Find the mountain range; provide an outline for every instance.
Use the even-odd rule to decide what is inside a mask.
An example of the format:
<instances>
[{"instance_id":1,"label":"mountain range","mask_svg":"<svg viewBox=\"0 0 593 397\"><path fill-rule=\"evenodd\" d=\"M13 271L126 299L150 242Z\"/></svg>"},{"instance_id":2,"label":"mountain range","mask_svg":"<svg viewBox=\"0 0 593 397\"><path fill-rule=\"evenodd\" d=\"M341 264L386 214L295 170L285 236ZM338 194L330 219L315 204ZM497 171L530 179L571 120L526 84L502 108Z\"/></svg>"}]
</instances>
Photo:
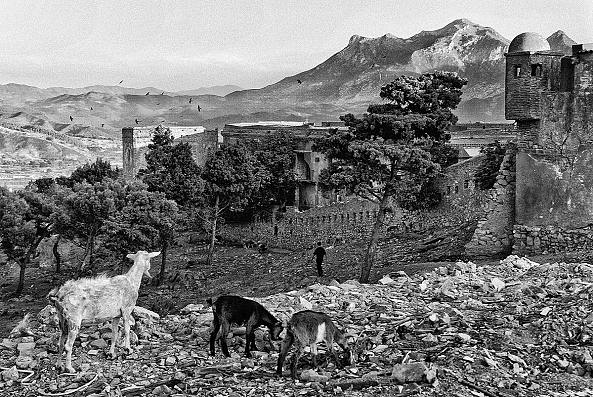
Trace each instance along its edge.
<instances>
[{"instance_id":1,"label":"mountain range","mask_svg":"<svg viewBox=\"0 0 593 397\"><path fill-rule=\"evenodd\" d=\"M484 27L465 19L458 19L437 30L421 32L409 38L399 38L389 34L375 38L353 35L345 48L313 68L259 89L242 89L236 86L222 86L175 92L170 92L154 87L136 89L119 86L93 86L81 88L54 87L45 89L17 84L0 85L0 122L33 125L66 133L74 136L119 138L122 126L151 125L162 122L172 125L203 125L208 128L221 127L226 123L270 119L324 121L333 120L346 113L362 114L371 103L380 102L380 87L402 74L415 75L436 70L454 71L468 79L457 114L461 121L504 121L504 56L510 41L489 27ZM551 48L568 54L574 41L558 30L548 38Z\"/></svg>"}]
</instances>

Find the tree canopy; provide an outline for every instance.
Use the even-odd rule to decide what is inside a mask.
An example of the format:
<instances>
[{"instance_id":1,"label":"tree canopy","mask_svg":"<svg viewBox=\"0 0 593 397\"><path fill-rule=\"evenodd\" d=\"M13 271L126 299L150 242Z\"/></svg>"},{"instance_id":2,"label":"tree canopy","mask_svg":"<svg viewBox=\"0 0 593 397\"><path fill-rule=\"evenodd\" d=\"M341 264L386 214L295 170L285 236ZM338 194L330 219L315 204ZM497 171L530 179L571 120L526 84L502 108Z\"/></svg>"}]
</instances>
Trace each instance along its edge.
<instances>
[{"instance_id":1,"label":"tree canopy","mask_svg":"<svg viewBox=\"0 0 593 397\"><path fill-rule=\"evenodd\" d=\"M348 127L348 131L335 130L330 133L328 138L316 144L316 149L327 155L331 162L329 168L321 174L322 182L334 188L345 188L362 197L379 204L379 211L361 271L361 282L368 282L375 255L379 234L393 200L407 201L421 199L427 183L441 168L432 153L451 137L447 129L458 120L452 112L460 102L462 87L468 82L454 73L444 72L434 72L415 77L403 76L382 87L379 95L387 102L371 105L361 119L350 114L340 117Z\"/></svg>"},{"instance_id":2,"label":"tree canopy","mask_svg":"<svg viewBox=\"0 0 593 397\"><path fill-rule=\"evenodd\" d=\"M248 140L246 143L247 148L251 151L257 160L256 166L258 175L261 182L260 187L251 197L249 205L254 212L258 212L269 210L270 205L276 205L281 209L293 203L296 184L296 176L294 171L294 167L296 143L292 133L281 131L275 134L271 134L260 140Z\"/></svg>"},{"instance_id":3,"label":"tree canopy","mask_svg":"<svg viewBox=\"0 0 593 397\"><path fill-rule=\"evenodd\" d=\"M147 167L140 170L138 175L147 186L149 191L156 191L163 192L167 199L173 200L181 206L193 206L200 203L204 187L200 169L193 157L191 146L187 143L179 143L175 144L169 128L160 126L155 129L152 141L145 156Z\"/></svg>"}]
</instances>

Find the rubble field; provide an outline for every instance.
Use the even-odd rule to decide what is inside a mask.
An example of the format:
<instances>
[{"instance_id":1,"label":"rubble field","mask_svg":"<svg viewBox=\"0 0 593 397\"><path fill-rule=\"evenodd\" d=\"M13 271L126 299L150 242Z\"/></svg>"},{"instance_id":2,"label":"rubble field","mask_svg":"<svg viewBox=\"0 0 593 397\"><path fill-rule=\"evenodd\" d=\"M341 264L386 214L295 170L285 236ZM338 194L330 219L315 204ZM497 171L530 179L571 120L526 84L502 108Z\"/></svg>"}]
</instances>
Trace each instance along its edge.
<instances>
[{"instance_id":1,"label":"rubble field","mask_svg":"<svg viewBox=\"0 0 593 397\"><path fill-rule=\"evenodd\" d=\"M228 337L232 358L224 358L218 346L215 358L207 355L212 312L205 303L188 304L178 314L163 316L136 306L133 329L134 352L126 357L118 344L118 359L110 360L106 356L111 335L110 324L83 327L74 349L73 362L78 374L59 374L55 367L58 333L54 309L49 305L35 315L26 316L0 344L0 396L282 396L331 395L358 396L593 396L592 322L593 266L587 263L538 263L511 255L496 265L479 266L471 262L458 262L427 273L408 276L403 271L386 275L376 284L362 285L355 281L316 283L300 289L255 299L284 321L295 312L306 308L328 313L347 334L356 359L352 365L337 366L321 348L319 369L311 368L310 354L305 354L299 363L299 378L293 381L289 375L290 354L281 379L275 376L279 343L269 341L267 330L263 328L256 332L258 350L251 359L243 357L245 327L236 327Z\"/></svg>"}]
</instances>

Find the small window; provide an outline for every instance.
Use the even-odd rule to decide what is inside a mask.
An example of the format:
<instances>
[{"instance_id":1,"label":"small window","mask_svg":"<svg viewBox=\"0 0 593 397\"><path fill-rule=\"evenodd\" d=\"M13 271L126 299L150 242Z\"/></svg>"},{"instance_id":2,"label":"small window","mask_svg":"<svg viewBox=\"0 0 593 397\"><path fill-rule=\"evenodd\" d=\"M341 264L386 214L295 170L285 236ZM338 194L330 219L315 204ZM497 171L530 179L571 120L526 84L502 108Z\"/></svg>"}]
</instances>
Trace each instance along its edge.
<instances>
[{"instance_id":1,"label":"small window","mask_svg":"<svg viewBox=\"0 0 593 397\"><path fill-rule=\"evenodd\" d=\"M455 193L458 193L459 191L459 187L457 184L455 187Z\"/></svg>"},{"instance_id":2,"label":"small window","mask_svg":"<svg viewBox=\"0 0 593 397\"><path fill-rule=\"evenodd\" d=\"M516 78L521 76L521 65L515 65L514 68L514 77L516 77Z\"/></svg>"},{"instance_id":3,"label":"small window","mask_svg":"<svg viewBox=\"0 0 593 397\"><path fill-rule=\"evenodd\" d=\"M540 64L532 64L531 67L531 76L537 77L541 77L542 75L542 65Z\"/></svg>"},{"instance_id":4,"label":"small window","mask_svg":"<svg viewBox=\"0 0 593 397\"><path fill-rule=\"evenodd\" d=\"M451 186L447 186L447 193L448 195L451 194Z\"/></svg>"},{"instance_id":5,"label":"small window","mask_svg":"<svg viewBox=\"0 0 593 397\"><path fill-rule=\"evenodd\" d=\"M469 187L469 180L465 180L464 183L464 189L468 189Z\"/></svg>"},{"instance_id":6,"label":"small window","mask_svg":"<svg viewBox=\"0 0 593 397\"><path fill-rule=\"evenodd\" d=\"M315 162L320 162L320 158L318 157L316 157L315 160Z\"/></svg>"}]
</instances>

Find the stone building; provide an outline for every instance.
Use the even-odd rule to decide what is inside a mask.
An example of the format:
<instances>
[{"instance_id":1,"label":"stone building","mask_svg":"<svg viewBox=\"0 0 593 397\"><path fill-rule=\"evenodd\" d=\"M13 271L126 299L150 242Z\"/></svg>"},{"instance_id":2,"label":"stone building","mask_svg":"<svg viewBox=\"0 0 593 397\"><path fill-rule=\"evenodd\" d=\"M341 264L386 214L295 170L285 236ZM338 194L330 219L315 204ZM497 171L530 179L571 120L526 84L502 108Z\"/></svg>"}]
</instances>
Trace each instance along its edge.
<instances>
[{"instance_id":1,"label":"stone building","mask_svg":"<svg viewBox=\"0 0 593 397\"><path fill-rule=\"evenodd\" d=\"M146 165L144 156L152 139L156 126L148 126L144 127L123 127L122 132L123 160L123 173L126 178L134 178L139 169ZM200 166L204 164L209 150L216 150L220 139L218 130L207 130L201 126L172 126L169 127L176 142L186 142L190 144L194 158Z\"/></svg>"},{"instance_id":2,"label":"stone building","mask_svg":"<svg viewBox=\"0 0 593 397\"><path fill-rule=\"evenodd\" d=\"M513 40L506 55L506 118L516 120L518 150L516 159L517 175L515 223L520 230L522 226L529 228L556 227L566 230L587 227L593 223L593 44L574 45L572 55L568 56L550 50L548 42L536 33L523 33Z\"/></svg>"},{"instance_id":3,"label":"stone building","mask_svg":"<svg viewBox=\"0 0 593 397\"><path fill-rule=\"evenodd\" d=\"M551 51L549 43L537 33L522 33L513 39L506 54L505 117L516 122L516 153L507 154L505 162L509 167L498 178L495 198L476 230L472 244L479 243L483 252L490 245L498 247L500 252L511 250L519 254L531 254L566 251L593 247L593 118L593 44L573 45L571 56Z\"/></svg>"},{"instance_id":4,"label":"stone building","mask_svg":"<svg viewBox=\"0 0 593 397\"><path fill-rule=\"evenodd\" d=\"M330 129L341 128L346 128L343 122L322 122L319 126L305 122L273 121L262 121L255 123L240 123L226 124L223 130L223 143L234 143L247 139L262 139L270 134L274 134L282 131L291 133L296 138L295 163L295 171L298 182L295 194L295 204L301 211L318 206L332 203L339 199L336 193L320 188L319 177L322 170L328 166L328 160L323 154L313 151L312 147L316 138L324 137Z\"/></svg>"}]
</instances>

